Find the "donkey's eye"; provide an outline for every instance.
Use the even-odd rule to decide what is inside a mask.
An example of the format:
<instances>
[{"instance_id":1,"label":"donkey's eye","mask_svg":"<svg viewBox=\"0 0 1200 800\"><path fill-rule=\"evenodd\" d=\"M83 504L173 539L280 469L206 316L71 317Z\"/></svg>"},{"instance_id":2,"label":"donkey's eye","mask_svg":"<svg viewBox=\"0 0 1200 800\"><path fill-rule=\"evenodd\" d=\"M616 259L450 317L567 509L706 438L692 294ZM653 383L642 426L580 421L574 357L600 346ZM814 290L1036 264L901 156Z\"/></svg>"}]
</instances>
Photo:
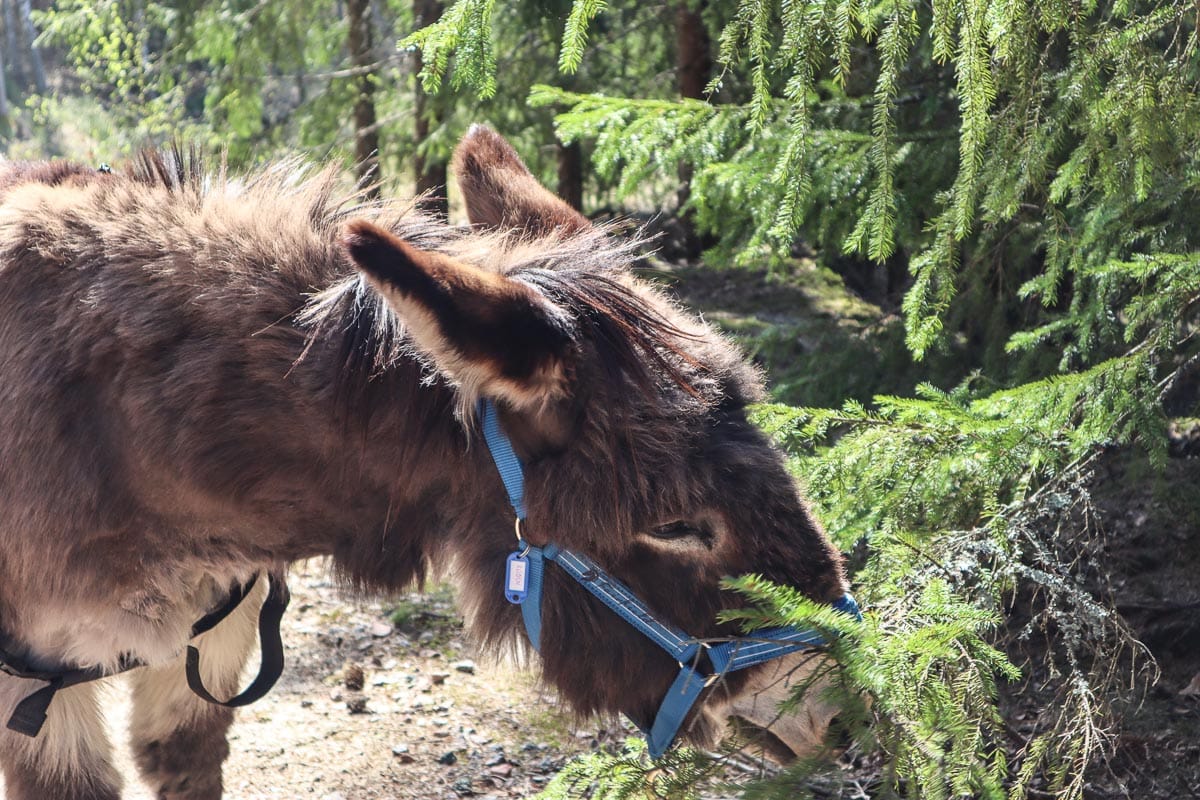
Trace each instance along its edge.
<instances>
[{"instance_id":1,"label":"donkey's eye","mask_svg":"<svg viewBox=\"0 0 1200 800\"><path fill-rule=\"evenodd\" d=\"M694 524L680 520L652 528L650 532L653 537L664 540L676 540L691 537L706 539L711 537L703 529Z\"/></svg>"}]
</instances>

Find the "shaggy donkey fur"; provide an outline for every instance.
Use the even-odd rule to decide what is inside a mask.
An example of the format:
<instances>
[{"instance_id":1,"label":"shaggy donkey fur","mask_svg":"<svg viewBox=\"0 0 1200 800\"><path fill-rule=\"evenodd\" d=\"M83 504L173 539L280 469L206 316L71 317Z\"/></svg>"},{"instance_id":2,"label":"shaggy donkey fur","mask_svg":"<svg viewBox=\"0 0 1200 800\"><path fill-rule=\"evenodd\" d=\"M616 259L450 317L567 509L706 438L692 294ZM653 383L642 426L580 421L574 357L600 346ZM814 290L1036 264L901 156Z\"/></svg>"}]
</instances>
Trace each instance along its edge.
<instances>
[{"instance_id":1,"label":"shaggy donkey fur","mask_svg":"<svg viewBox=\"0 0 1200 800\"><path fill-rule=\"evenodd\" d=\"M184 685L181 654L192 622L219 603L231 584L262 571L281 573L295 560L327 555L350 587L373 592L395 591L421 580L430 565L458 576L471 628L486 648L524 642L518 609L500 601L504 560L513 547L511 510L469 412L478 396L493 398L527 468L528 539L539 544L551 539L592 557L678 626L703 635L730 633L714 621L718 611L742 602L718 588L722 576L754 571L830 602L845 590L840 558L807 512L779 456L747 421L744 406L762 395L758 376L723 339L624 271L630 252L539 186L502 138L476 126L459 147L455 164L474 228L455 230L396 204L362 205L336 200L333 172L304 176L290 163L243 178L208 173L180 153L148 153L128 171L106 174L70 164L8 164L0 168L0 623L8 647L38 666L116 666L123 656L150 664L134 672L134 749L144 776L162 798L218 798L231 713L193 697ZM545 675L576 710L649 719L677 669L670 659L573 583L552 571L547 577L541 653ZM60 692L39 738L0 732L0 752L10 800L119 797L93 683ZM253 608L246 607L202 638L204 680L216 694L232 694L253 637ZM753 669L716 684L686 731L704 742L727 703L761 690ZM0 675L0 719L31 689L28 682Z\"/></svg>"}]
</instances>

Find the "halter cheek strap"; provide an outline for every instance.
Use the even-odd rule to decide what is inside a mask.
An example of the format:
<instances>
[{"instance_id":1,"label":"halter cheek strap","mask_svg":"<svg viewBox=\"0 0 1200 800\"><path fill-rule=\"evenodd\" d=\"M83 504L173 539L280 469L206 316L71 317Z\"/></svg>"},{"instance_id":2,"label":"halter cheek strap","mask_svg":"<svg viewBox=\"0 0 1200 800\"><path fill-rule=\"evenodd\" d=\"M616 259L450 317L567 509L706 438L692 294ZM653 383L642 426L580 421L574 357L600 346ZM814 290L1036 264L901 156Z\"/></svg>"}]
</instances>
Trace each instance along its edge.
<instances>
[{"instance_id":1,"label":"halter cheek strap","mask_svg":"<svg viewBox=\"0 0 1200 800\"><path fill-rule=\"evenodd\" d=\"M703 690L723 675L828 643L823 633L813 628L777 627L758 631L751 637L738 637L715 643L700 641L661 619L627 587L585 556L550 543L538 548L521 540L520 523L525 517L523 468L508 439L501 429L494 404L485 400L478 407L484 436L517 516L517 537L520 550L509 557L507 596L510 601L520 604L527 634L534 649L540 649L543 580L547 561L557 564L564 572L678 662L680 671L664 698L651 726L643 730L651 757L657 759L668 750ZM855 619L862 619L857 604L848 593L832 605ZM698 668L702 652L706 653L713 671L703 674ZM521 566L514 571L514 560Z\"/></svg>"}]
</instances>

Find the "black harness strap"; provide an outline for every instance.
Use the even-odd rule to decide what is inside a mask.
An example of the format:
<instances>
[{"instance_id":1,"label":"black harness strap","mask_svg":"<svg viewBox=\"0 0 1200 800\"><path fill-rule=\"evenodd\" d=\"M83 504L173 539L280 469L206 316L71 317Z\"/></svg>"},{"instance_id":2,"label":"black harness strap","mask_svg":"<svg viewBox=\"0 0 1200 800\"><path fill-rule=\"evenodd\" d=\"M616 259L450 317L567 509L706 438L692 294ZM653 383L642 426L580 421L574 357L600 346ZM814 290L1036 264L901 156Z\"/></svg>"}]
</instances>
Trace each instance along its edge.
<instances>
[{"instance_id":1,"label":"black harness strap","mask_svg":"<svg viewBox=\"0 0 1200 800\"><path fill-rule=\"evenodd\" d=\"M245 584L240 584L231 591L226 601L223 605L207 614L193 624L191 631L191 638L195 638L213 628L231 614L241 603L257 583L259 574L255 573Z\"/></svg>"},{"instance_id":2,"label":"black harness strap","mask_svg":"<svg viewBox=\"0 0 1200 800\"><path fill-rule=\"evenodd\" d=\"M45 723L49 707L56 693L62 689L128 671L146 665L142 661L122 655L116 670L110 672L97 667L50 671L30 668L25 660L0 648L0 672L18 678L42 681L48 684L24 698L15 708L7 723L7 729L35 738ZM262 641L262 663L259 674L245 692L227 702L218 701L205 690L199 676L199 651L192 645L187 646L186 670L189 687L199 696L209 702L229 706L245 705L264 696L281 676L284 661L280 631L280 623L290 598L286 583L271 574L268 578L270 590L259 616L259 630ZM223 605L200 619L192 627L192 639L210 630L231 614L243 601L257 581L257 574L247 582L234 588Z\"/></svg>"},{"instance_id":3,"label":"black harness strap","mask_svg":"<svg viewBox=\"0 0 1200 800\"><path fill-rule=\"evenodd\" d=\"M7 724L8 729L35 738L44 724L50 704L58 690L105 677L108 673L97 667L51 672L29 669L24 662L4 651L0 651L0 658L5 662L0 667L0 671L18 678L46 681L48 685L31 694L17 704ZM122 657L117 671L112 674L129 670L142 665L138 660Z\"/></svg>"},{"instance_id":4,"label":"black harness strap","mask_svg":"<svg viewBox=\"0 0 1200 800\"><path fill-rule=\"evenodd\" d=\"M204 686L199 669L200 653L196 647L188 645L186 655L186 675L189 688L197 695L210 703L231 708L241 707L254 702L266 695L281 676L284 666L284 654L279 626L290 599L290 593L284 581L269 575L268 579L270 590L259 614L259 632L261 644L261 660L258 674L254 680L243 692L225 701L216 699ZM197 623L197 627L206 621L207 617Z\"/></svg>"}]
</instances>

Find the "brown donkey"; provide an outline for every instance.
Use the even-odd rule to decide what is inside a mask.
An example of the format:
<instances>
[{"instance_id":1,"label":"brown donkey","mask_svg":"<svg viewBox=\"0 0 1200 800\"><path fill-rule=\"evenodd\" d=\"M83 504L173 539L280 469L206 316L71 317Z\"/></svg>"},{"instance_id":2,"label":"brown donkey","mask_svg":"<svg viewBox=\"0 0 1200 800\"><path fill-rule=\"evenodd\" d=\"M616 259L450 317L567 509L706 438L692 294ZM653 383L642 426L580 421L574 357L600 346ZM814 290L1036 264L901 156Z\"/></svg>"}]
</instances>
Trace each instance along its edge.
<instances>
[{"instance_id":1,"label":"brown donkey","mask_svg":"<svg viewBox=\"0 0 1200 800\"><path fill-rule=\"evenodd\" d=\"M490 400L525 467L528 543L554 542L589 557L638 594L663 619L698 637L729 635L716 614L745 601L719 587L722 576L756 572L821 601L835 601L846 589L840 558L807 510L779 455L746 419L745 406L761 397L760 377L721 337L624 271L631 252L537 184L504 139L476 126L459 146L454 162L473 228L454 229L393 204L354 206L334 199L333 173L299 178L293 164L240 179L201 172L193 158L149 153L127 175L58 164L7 164L0 175L0 648L30 669L115 672L134 662L131 735L139 768L160 798L218 798L232 710L198 699L186 685L183 653L195 622L258 572L280 576L292 561L324 555L352 589L387 593L409 586L432 567L456 576L470 627L484 649L526 643L520 608L502 601L506 559L514 548L513 511L474 418L477 399ZM540 655L546 677L577 712L624 714L647 725L680 668L670 657L558 570L546 570ZM37 737L0 731L0 752L9 800L119 797L94 680L60 690ZM729 710L776 714L760 696L795 660L729 674L709 688L683 728L691 741L708 742ZM249 601L198 640L203 680L216 696L231 696L254 640L255 609ZM0 724L41 683L0 673ZM777 730L785 741L804 739L783 720Z\"/></svg>"}]
</instances>

